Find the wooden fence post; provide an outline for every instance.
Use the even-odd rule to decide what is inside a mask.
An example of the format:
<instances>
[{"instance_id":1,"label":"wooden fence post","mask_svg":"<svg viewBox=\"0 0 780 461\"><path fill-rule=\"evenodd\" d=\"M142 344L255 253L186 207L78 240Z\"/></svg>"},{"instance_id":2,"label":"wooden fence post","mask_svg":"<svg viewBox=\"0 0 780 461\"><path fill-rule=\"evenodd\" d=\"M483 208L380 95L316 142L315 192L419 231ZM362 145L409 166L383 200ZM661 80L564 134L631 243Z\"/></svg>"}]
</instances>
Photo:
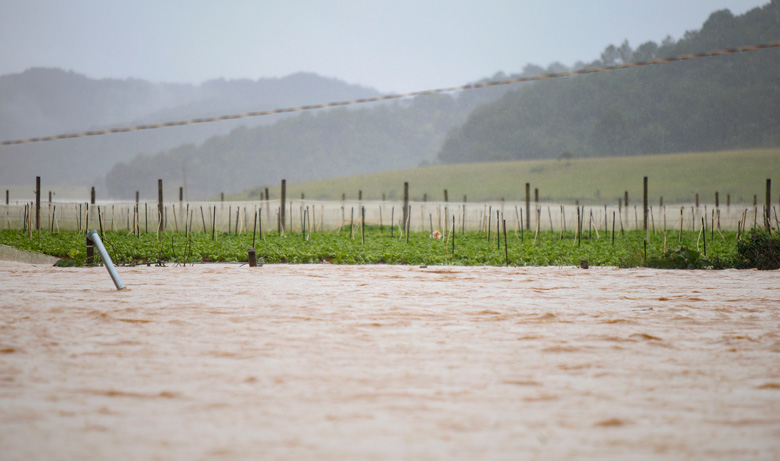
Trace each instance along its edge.
<instances>
[{"instance_id":1,"label":"wooden fence post","mask_svg":"<svg viewBox=\"0 0 780 461\"><path fill-rule=\"evenodd\" d=\"M526 229L530 231L530 183L525 183L525 191L526 213Z\"/></svg>"},{"instance_id":2,"label":"wooden fence post","mask_svg":"<svg viewBox=\"0 0 780 461\"><path fill-rule=\"evenodd\" d=\"M281 187L280 210L280 216L279 220L280 224L280 232L284 232L285 228L286 204L286 179L281 179Z\"/></svg>"},{"instance_id":3,"label":"wooden fence post","mask_svg":"<svg viewBox=\"0 0 780 461\"><path fill-rule=\"evenodd\" d=\"M36 201L36 226L36 230L40 233L41 228L40 225L40 194L41 190L40 188L41 180L40 176L36 176L36 187L35 191Z\"/></svg>"},{"instance_id":4,"label":"wooden fence post","mask_svg":"<svg viewBox=\"0 0 780 461\"><path fill-rule=\"evenodd\" d=\"M163 228L163 181L162 179L158 179L158 231L157 229L158 234L162 232Z\"/></svg>"},{"instance_id":5,"label":"wooden fence post","mask_svg":"<svg viewBox=\"0 0 780 461\"><path fill-rule=\"evenodd\" d=\"M643 230L647 232L648 226L648 177L644 175L643 182Z\"/></svg>"},{"instance_id":6,"label":"wooden fence post","mask_svg":"<svg viewBox=\"0 0 780 461\"><path fill-rule=\"evenodd\" d=\"M765 209L764 216L765 214L765 229L768 233L771 229L771 179L767 177L766 182Z\"/></svg>"},{"instance_id":7,"label":"wooden fence post","mask_svg":"<svg viewBox=\"0 0 780 461\"><path fill-rule=\"evenodd\" d=\"M403 228L406 229L407 223L409 216L409 183L404 181L403 202L403 212L402 216L403 220Z\"/></svg>"}]
</instances>

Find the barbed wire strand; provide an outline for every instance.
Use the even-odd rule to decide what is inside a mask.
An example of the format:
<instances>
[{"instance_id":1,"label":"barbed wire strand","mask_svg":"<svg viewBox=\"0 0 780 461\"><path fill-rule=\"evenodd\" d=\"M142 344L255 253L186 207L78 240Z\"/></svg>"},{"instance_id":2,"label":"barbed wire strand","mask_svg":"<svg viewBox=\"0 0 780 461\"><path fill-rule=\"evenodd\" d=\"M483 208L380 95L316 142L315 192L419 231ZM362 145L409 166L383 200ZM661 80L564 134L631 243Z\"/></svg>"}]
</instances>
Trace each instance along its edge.
<instances>
[{"instance_id":1,"label":"barbed wire strand","mask_svg":"<svg viewBox=\"0 0 780 461\"><path fill-rule=\"evenodd\" d=\"M652 60L591 68L557 73L553 73L529 77L521 77L495 81L484 82L452 87L387 95L343 101L236 114L161 123L125 127L119 128L49 136L5 141L0 142L1 146L52 141L59 140L163 128L221 121L319 109L383 101L450 92L491 87L495 86L550 79L652 65L710 57L721 56L744 52L780 47L780 42L772 42L765 44L746 46L736 48L716 50L700 53L688 54Z\"/></svg>"}]
</instances>

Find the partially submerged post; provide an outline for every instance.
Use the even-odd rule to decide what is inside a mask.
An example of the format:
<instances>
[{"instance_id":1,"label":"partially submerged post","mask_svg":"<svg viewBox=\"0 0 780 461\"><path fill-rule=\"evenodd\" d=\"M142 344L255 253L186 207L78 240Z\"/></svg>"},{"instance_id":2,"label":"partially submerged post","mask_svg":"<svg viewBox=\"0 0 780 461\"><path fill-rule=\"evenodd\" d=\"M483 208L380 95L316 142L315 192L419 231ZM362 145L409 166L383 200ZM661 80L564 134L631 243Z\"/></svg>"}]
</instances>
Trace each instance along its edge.
<instances>
[{"instance_id":1,"label":"partially submerged post","mask_svg":"<svg viewBox=\"0 0 780 461\"><path fill-rule=\"evenodd\" d=\"M125 286L116 271L111 259L102 242L96 230L89 231L88 237L93 241L99 252L104 264L106 267L118 291L126 287Z\"/></svg>"},{"instance_id":2,"label":"partially submerged post","mask_svg":"<svg viewBox=\"0 0 780 461\"><path fill-rule=\"evenodd\" d=\"M88 265L93 265L94 263L94 244L89 235L87 235L86 240L86 259L85 264Z\"/></svg>"},{"instance_id":3,"label":"partially submerged post","mask_svg":"<svg viewBox=\"0 0 780 461\"><path fill-rule=\"evenodd\" d=\"M248 251L248 262L250 267L256 267L257 265L257 259L256 252L255 248L249 248Z\"/></svg>"}]
</instances>

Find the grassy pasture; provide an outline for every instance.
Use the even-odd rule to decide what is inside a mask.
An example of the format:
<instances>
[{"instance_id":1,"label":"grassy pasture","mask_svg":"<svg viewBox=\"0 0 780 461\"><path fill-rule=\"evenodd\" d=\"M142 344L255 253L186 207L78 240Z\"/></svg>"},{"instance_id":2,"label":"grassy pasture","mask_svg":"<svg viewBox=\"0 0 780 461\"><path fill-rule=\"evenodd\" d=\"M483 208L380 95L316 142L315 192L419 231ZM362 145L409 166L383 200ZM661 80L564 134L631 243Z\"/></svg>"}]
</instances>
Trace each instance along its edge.
<instances>
[{"instance_id":1,"label":"grassy pasture","mask_svg":"<svg viewBox=\"0 0 780 461\"><path fill-rule=\"evenodd\" d=\"M577 158L568 160L540 160L429 166L411 169L338 178L287 185L287 197L298 198L303 192L308 199L339 200L343 192L348 199L356 199L361 189L365 200L381 199L384 193L387 199L402 198L404 181L409 181L411 200L421 200L426 193L429 200L443 200L443 190L448 189L450 201L461 201L466 194L469 202L502 199L512 201L525 200L525 182L538 189L541 201L571 204L578 200L583 204L597 205L616 202L627 190L633 203L641 199L643 176L648 176L650 203L657 204L662 196L665 204L692 203L699 192L701 203L714 203L716 190L720 193L720 202L725 205L728 193L733 203L752 203L755 194L763 204L766 178L780 180L780 149L670 154L632 157ZM260 188L225 197L232 200L257 199L260 194ZM276 184L268 188L272 198L280 195L280 185ZM779 196L773 191L773 203ZM780 184L774 189L780 192Z\"/></svg>"}]
</instances>

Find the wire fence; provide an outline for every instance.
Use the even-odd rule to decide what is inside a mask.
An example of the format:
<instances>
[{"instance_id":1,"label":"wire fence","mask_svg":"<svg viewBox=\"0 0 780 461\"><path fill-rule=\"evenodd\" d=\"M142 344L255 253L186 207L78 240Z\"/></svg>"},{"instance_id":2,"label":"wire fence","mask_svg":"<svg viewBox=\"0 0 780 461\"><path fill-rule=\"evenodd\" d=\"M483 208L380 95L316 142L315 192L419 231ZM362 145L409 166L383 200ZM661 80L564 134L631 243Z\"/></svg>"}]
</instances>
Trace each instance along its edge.
<instances>
[{"instance_id":1,"label":"wire fence","mask_svg":"<svg viewBox=\"0 0 780 461\"><path fill-rule=\"evenodd\" d=\"M159 209L158 202L117 202L92 205L88 203L54 202L43 203L38 216L34 202L0 205L0 229L66 231L87 232L92 229L143 233L170 232L243 233L256 231L263 232L298 233L305 228L311 231L344 231L364 225L404 230L402 201L336 201L292 200L287 202L283 213L279 200L237 202L167 202ZM471 203L409 201L408 224L410 232L445 232L488 231L505 222L507 229L514 232L537 231L572 232L577 229L597 235L602 232L645 230L644 205L575 206L541 202L521 202L499 201ZM673 230L696 231L703 227L712 230L765 229L767 225L774 230L780 228L776 206L771 208L767 214L765 205L732 204L725 207L702 203L648 207L647 232L656 233Z\"/></svg>"},{"instance_id":2,"label":"wire fence","mask_svg":"<svg viewBox=\"0 0 780 461\"><path fill-rule=\"evenodd\" d=\"M0 142L0 146L43 142L91 136L97 136L196 124L263 116L286 113L297 112L391 100L442 93L469 90L511 84L542 80L610 71L705 58L748 52L780 47L780 41L762 44L688 54L645 61L628 63L556 73L527 77L521 77L442 88L351 100L276 109L270 110L218 116L144 125L129 126L118 128L22 139L10 140Z\"/></svg>"}]
</instances>

